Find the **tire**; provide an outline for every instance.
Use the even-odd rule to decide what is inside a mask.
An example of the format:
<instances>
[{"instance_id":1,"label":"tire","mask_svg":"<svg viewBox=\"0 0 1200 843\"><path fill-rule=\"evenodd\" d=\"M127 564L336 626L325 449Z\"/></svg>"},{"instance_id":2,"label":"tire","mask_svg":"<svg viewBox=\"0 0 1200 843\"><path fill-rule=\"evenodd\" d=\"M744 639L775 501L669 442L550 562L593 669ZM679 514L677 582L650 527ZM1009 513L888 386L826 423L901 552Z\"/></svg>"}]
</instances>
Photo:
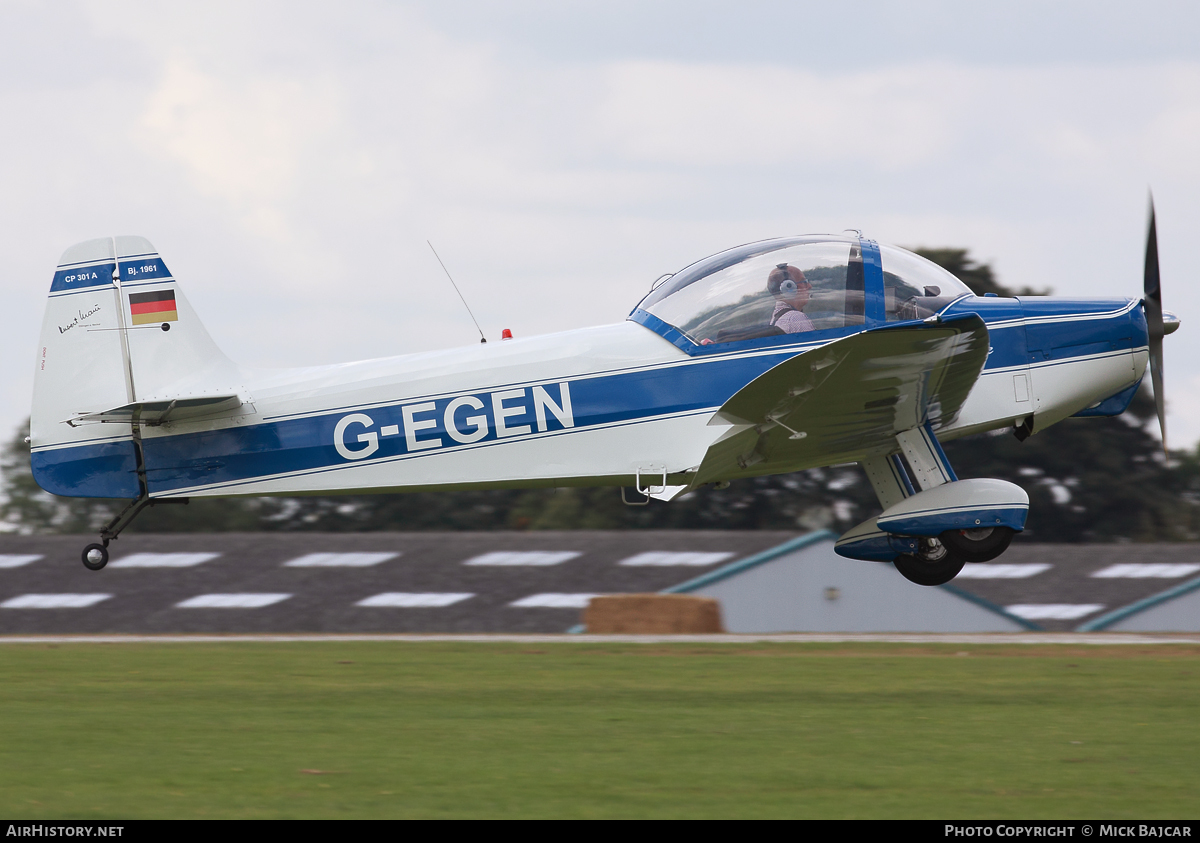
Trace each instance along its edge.
<instances>
[{"instance_id":1,"label":"tire","mask_svg":"<svg viewBox=\"0 0 1200 843\"><path fill-rule=\"evenodd\" d=\"M909 581L922 586L935 586L944 584L955 578L965 565L965 560L935 539L920 539L920 553L899 555L893 562L895 569Z\"/></svg>"},{"instance_id":2,"label":"tire","mask_svg":"<svg viewBox=\"0 0 1200 843\"><path fill-rule=\"evenodd\" d=\"M103 544L93 543L84 548L82 555L82 561L84 566L90 570L94 571L98 571L104 568L107 564L109 560L109 554L107 549Z\"/></svg>"},{"instance_id":3,"label":"tire","mask_svg":"<svg viewBox=\"0 0 1200 843\"><path fill-rule=\"evenodd\" d=\"M1008 527L988 527L979 529L945 531L938 538L951 553L969 563L987 562L1001 555L1009 547L1015 532Z\"/></svg>"}]
</instances>

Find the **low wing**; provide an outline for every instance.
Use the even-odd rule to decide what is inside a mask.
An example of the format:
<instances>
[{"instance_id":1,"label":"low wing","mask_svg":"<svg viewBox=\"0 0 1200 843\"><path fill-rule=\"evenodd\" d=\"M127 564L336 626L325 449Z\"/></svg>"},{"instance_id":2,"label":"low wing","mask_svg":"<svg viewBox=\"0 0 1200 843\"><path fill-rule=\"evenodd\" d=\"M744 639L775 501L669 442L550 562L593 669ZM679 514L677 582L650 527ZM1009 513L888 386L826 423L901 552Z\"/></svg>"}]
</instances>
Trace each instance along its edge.
<instances>
[{"instance_id":1,"label":"low wing","mask_svg":"<svg viewBox=\"0 0 1200 843\"><path fill-rule=\"evenodd\" d=\"M988 334L984 321L973 313L936 321L879 328L848 337L789 359L753 380L730 398L714 416L709 425L730 424L730 430L709 448L693 484L798 470L804 468L856 461L868 456L886 454L896 449L894 434L930 422L935 429L953 421L979 375L988 355Z\"/></svg>"}]
</instances>

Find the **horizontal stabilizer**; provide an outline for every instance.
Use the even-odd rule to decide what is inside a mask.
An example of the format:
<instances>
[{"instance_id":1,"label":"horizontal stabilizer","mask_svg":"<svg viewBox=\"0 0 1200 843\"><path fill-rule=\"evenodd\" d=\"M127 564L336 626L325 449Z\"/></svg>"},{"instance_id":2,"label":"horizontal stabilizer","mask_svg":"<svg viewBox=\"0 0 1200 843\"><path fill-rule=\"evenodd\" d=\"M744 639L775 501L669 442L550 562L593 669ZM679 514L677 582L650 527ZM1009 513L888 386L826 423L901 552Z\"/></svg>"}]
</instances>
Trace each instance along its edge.
<instances>
[{"instance_id":1,"label":"horizontal stabilizer","mask_svg":"<svg viewBox=\"0 0 1200 843\"><path fill-rule=\"evenodd\" d=\"M99 412L81 414L67 421L72 426L94 423L106 423L141 424L155 426L168 422L206 418L220 418L243 414L252 411L252 406L248 405L245 410L241 409L244 403L238 394L188 397L175 399L135 402Z\"/></svg>"},{"instance_id":2,"label":"horizontal stabilizer","mask_svg":"<svg viewBox=\"0 0 1200 843\"><path fill-rule=\"evenodd\" d=\"M729 424L730 430L709 448L698 472L696 484L854 461L895 450L895 434L929 423L936 429L954 421L979 375L988 355L988 331L979 315L967 314L935 321L889 326L859 333L792 357L747 384L724 403L708 424Z\"/></svg>"}]
</instances>

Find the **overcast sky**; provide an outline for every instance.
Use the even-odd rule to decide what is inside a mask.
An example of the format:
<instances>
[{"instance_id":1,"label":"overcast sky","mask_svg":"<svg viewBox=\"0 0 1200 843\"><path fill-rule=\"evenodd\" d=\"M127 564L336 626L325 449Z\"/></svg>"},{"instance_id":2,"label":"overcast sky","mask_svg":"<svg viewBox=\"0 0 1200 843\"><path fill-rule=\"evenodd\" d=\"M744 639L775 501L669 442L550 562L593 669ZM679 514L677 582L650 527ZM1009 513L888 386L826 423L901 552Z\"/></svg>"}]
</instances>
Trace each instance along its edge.
<instances>
[{"instance_id":1,"label":"overcast sky","mask_svg":"<svg viewBox=\"0 0 1200 843\"><path fill-rule=\"evenodd\" d=\"M1140 294L1148 189L1158 205L1165 306L1184 320L1166 344L1169 426L1175 447L1200 440L1200 292L1192 259L1200 240L1200 3L1013 2L556 2L270 3L0 2L0 286L7 303L0 341L0 432L14 429L29 413L33 361L46 291L60 254L74 242L114 234L140 234L155 243L214 338L234 360L253 367L319 364L474 343L478 335L424 241L432 239L490 338L508 326L518 337L622 320L656 277L723 248L771 236L856 228L884 243L966 247L1011 286L1051 287L1060 294Z\"/></svg>"}]
</instances>

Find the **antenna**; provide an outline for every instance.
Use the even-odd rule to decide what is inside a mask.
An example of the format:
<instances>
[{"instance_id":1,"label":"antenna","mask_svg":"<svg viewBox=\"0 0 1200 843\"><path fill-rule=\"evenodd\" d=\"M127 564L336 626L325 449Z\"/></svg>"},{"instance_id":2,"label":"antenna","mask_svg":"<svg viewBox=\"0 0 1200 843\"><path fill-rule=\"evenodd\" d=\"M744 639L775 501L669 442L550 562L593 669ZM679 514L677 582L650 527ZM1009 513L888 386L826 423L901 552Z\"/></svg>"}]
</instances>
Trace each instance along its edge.
<instances>
[{"instance_id":1,"label":"antenna","mask_svg":"<svg viewBox=\"0 0 1200 843\"><path fill-rule=\"evenodd\" d=\"M461 292L455 283L444 263L428 239L427 243L430 247L450 282L459 296L477 328L481 337L481 343L487 343L486 339L479 325Z\"/></svg>"}]
</instances>

